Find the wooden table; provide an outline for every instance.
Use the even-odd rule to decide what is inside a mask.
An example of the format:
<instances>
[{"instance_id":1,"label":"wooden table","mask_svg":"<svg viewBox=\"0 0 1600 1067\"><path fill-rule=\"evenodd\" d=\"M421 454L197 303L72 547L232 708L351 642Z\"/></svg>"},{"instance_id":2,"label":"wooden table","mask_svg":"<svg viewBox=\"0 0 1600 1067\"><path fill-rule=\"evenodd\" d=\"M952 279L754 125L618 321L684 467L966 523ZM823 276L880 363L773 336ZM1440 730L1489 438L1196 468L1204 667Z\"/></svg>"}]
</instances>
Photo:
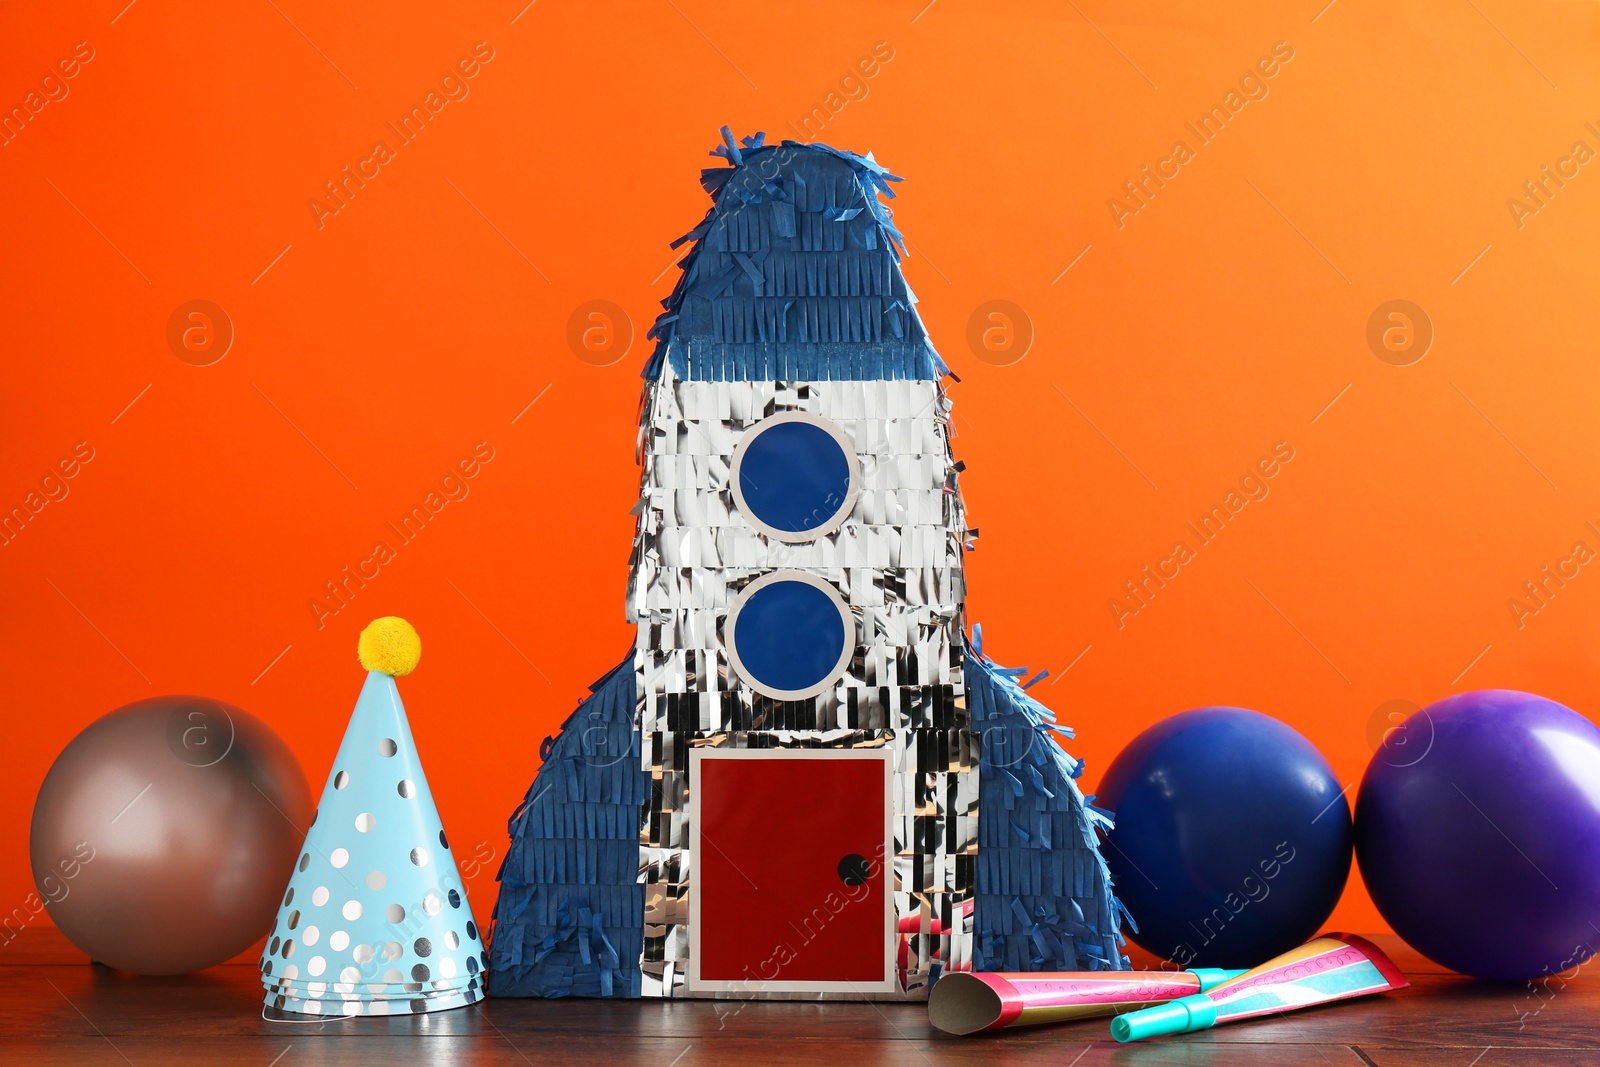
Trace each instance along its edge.
<instances>
[{"instance_id":1,"label":"wooden table","mask_svg":"<svg viewBox=\"0 0 1600 1067\"><path fill-rule=\"evenodd\" d=\"M569 1064L602 1067L695 1067L702 1064L771 1065L810 1063L919 1067L946 1064L1094 1067L1101 1064L1214 1065L1482 1067L1600 1065L1600 979L1590 972L1538 986L1478 982L1445 972L1390 937L1375 937L1413 980L1409 990L1196 1034L1120 1047L1109 1038L1106 1020L1020 1030L982 1038L954 1038L930 1028L922 1005L680 1001L494 1000L464 1009L412 1017L293 1022L264 1019L254 955L188 977L138 978L91 965L52 928L30 928L0 951L0 1064L246 1064L255 1067L392 1064Z\"/></svg>"}]
</instances>

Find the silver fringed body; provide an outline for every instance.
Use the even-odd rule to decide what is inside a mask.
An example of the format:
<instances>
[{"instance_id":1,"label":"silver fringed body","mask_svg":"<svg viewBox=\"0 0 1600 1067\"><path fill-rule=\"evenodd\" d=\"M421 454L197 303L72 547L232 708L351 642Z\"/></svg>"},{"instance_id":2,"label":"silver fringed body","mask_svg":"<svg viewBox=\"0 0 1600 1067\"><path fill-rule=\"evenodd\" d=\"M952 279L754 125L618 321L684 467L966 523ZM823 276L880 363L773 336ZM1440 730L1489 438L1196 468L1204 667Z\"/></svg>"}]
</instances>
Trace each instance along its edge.
<instances>
[{"instance_id":1,"label":"silver fringed body","mask_svg":"<svg viewBox=\"0 0 1600 1067\"><path fill-rule=\"evenodd\" d=\"M693 747L886 748L892 751L892 887L898 997L923 998L935 969L969 969L972 962L972 866L977 846L978 756L963 685L964 514L952 467L948 402L938 381L726 382L679 380L668 364L648 387L641 427L641 505L627 601L629 621L637 624L636 670L642 758L654 795L640 822L640 880L646 885L642 968L644 996L852 998L851 992L766 992L757 987L711 993L688 988L695 859L688 845L696 806L687 757ZM741 514L732 485L732 458L741 435L760 420L785 411L806 411L832 422L854 443L862 480L853 508L836 530L803 544L768 538ZM722 631L740 589L766 573L808 571L841 591L856 625L857 647L845 672L823 692L802 700L776 700L754 691L730 661Z\"/></svg>"}]
</instances>

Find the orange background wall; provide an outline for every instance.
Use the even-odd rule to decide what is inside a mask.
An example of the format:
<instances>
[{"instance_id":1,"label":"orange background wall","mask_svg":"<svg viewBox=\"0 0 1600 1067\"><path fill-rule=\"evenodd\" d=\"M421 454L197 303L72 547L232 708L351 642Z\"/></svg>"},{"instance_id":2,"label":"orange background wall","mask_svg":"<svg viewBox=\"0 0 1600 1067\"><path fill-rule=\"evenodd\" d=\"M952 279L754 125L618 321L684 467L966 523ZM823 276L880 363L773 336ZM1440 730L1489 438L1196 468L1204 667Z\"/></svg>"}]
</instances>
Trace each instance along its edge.
<instances>
[{"instance_id":1,"label":"orange background wall","mask_svg":"<svg viewBox=\"0 0 1600 1067\"><path fill-rule=\"evenodd\" d=\"M621 610L637 480L632 454L644 332L676 276L669 246L708 206L696 180L720 124L792 138L803 115L824 107L820 140L875 154L906 180L894 208L914 251L906 269L932 334L952 368L966 500L983 537L970 562L971 610L997 659L1057 672L1036 690L1078 731L1090 789L1128 739L1161 716L1212 702L1251 706L1297 726L1355 783L1392 701L1423 703L1469 687L1524 687L1594 714L1600 581L1587 565L1536 613L1517 618L1507 602L1581 540L1600 548L1596 333L1600 165L1582 166L1536 214L1506 204L1581 141L1600 150L1600 12L1590 3L1190 3L738 3L650 0L629 4L318 5L295 0L238 5L109 2L0 8L0 105L17 106L80 40L95 56L0 154L4 226L0 505L13 507L80 441L95 457L0 555L7 766L0 787L0 912L28 894L27 827L34 792L59 748L96 716L145 695L187 691L241 704L285 734L319 788L361 683L355 635L374 616L402 613L422 632L425 657L402 691L457 853L494 858L465 871L481 916L489 911L506 818L536 770L538 745L632 641ZM320 627L308 604L480 440L495 458L380 575ZM1107 606L1280 441L1294 460L1134 616ZM480 41L494 59L336 215L307 206ZM237 336L220 363L193 367L168 347L168 316L195 298L223 308ZM612 300L631 318L632 350L603 368L568 347L567 318L587 300ZM1433 324L1432 348L1378 358L1365 336L1372 311L1393 298L1413 301ZM1294 55L1203 148L1187 130L1279 41ZM991 299L1012 302L1034 336L1025 359L968 346L969 317ZM1134 214L1107 205L1182 138L1195 155ZM1360 885L1352 883L1335 923L1382 928ZM893 52L870 79L840 84L875 47Z\"/></svg>"}]
</instances>

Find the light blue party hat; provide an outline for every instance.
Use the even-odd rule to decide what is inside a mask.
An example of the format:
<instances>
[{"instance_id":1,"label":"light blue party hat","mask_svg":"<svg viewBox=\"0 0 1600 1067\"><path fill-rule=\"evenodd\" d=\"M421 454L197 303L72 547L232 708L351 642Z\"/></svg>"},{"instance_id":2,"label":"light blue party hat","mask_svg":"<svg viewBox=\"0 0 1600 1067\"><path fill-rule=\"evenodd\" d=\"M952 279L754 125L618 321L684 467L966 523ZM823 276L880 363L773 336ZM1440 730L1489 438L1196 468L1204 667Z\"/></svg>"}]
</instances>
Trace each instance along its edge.
<instances>
[{"instance_id":1,"label":"light blue party hat","mask_svg":"<svg viewBox=\"0 0 1600 1067\"><path fill-rule=\"evenodd\" d=\"M261 964L267 1006L286 1011L320 1015L419 1013L463 1006L483 997L488 958L417 753L394 676L410 673L421 655L416 631L403 618L387 617L371 623L360 637L360 659L369 671L293 873Z\"/></svg>"}]
</instances>

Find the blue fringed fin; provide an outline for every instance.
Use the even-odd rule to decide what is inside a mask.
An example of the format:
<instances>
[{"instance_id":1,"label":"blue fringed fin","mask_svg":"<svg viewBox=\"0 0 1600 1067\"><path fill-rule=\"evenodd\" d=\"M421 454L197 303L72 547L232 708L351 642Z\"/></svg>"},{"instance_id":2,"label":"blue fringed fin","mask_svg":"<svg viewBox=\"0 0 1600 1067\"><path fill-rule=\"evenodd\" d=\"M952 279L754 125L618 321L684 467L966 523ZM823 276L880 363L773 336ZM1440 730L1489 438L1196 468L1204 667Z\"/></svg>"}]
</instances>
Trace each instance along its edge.
<instances>
[{"instance_id":1,"label":"blue fringed fin","mask_svg":"<svg viewBox=\"0 0 1600 1067\"><path fill-rule=\"evenodd\" d=\"M1110 830L1111 815L1090 805L1075 782L1084 765L1062 751L1052 734L1072 735L1070 729L1056 725L1052 713L1023 690L1027 668L1003 668L983 658L981 627L974 626L963 666L973 729L980 737L979 835L976 874L974 966L976 970L1029 972L1128 969L1119 926L1126 913L1114 896L1109 872L1098 847L1097 831Z\"/></svg>"},{"instance_id":2,"label":"blue fringed fin","mask_svg":"<svg viewBox=\"0 0 1600 1067\"><path fill-rule=\"evenodd\" d=\"M634 727L636 684L633 654L591 687L592 692L541 749L542 767L509 822L510 846L499 873L488 986L491 996L538 996L639 997L641 990L639 960L643 944L644 887L638 881L640 811L650 792Z\"/></svg>"}]
</instances>

